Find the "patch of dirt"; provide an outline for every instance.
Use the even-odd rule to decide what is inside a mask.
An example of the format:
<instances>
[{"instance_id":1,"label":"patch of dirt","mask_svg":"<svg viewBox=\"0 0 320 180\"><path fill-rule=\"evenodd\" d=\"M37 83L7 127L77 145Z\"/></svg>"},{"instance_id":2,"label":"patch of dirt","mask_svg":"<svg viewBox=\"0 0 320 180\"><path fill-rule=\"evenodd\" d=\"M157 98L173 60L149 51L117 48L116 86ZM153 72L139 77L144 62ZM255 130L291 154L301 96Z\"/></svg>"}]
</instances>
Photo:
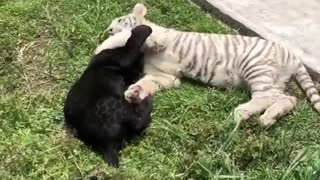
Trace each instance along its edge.
<instances>
[{"instance_id":1,"label":"patch of dirt","mask_svg":"<svg viewBox=\"0 0 320 180\"><path fill-rule=\"evenodd\" d=\"M18 54L16 63L21 69L21 73L24 80L25 85L28 90L33 92L37 92L41 90L47 90L52 87L55 81L54 78L56 72L49 72L49 66L48 62L46 58L46 49L50 43L50 39L45 37L40 37L34 41L26 43L23 46L17 50Z\"/></svg>"}]
</instances>

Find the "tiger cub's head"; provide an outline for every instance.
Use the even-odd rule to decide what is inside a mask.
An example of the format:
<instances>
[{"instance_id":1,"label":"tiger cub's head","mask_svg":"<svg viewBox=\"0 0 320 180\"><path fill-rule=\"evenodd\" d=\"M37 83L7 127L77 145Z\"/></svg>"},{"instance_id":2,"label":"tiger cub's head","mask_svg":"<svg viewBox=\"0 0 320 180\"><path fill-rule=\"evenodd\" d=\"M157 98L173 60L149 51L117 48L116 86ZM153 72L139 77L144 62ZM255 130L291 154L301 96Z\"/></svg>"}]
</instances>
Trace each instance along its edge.
<instances>
[{"instance_id":1,"label":"tiger cub's head","mask_svg":"<svg viewBox=\"0 0 320 180\"><path fill-rule=\"evenodd\" d=\"M111 35L113 35L120 32L124 30L130 30L139 25L141 25L147 12L147 9L144 4L140 3L137 3L134 7L131 13L127 15L115 18L111 23L107 29L106 31Z\"/></svg>"}]
</instances>

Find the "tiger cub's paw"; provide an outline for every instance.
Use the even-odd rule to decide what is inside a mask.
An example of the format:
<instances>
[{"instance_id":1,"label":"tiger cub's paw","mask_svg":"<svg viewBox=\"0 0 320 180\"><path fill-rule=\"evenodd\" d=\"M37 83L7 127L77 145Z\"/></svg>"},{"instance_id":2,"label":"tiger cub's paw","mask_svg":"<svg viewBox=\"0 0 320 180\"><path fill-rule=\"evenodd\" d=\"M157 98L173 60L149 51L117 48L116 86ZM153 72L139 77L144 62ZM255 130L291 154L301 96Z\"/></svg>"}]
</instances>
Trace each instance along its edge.
<instances>
[{"instance_id":1,"label":"tiger cub's paw","mask_svg":"<svg viewBox=\"0 0 320 180\"><path fill-rule=\"evenodd\" d=\"M243 107L243 105L239 105L238 107L234 109L233 114L233 118L234 120L237 124L250 118L250 114L248 110Z\"/></svg>"},{"instance_id":2,"label":"tiger cub's paw","mask_svg":"<svg viewBox=\"0 0 320 180\"><path fill-rule=\"evenodd\" d=\"M125 98L128 102L133 103L139 103L147 97L151 95L150 93L146 91L139 85L132 85L130 86L129 87L127 91L126 89L124 96L125 94Z\"/></svg>"},{"instance_id":3,"label":"tiger cub's paw","mask_svg":"<svg viewBox=\"0 0 320 180\"><path fill-rule=\"evenodd\" d=\"M261 115L259 119L259 121L263 126L268 127L272 126L276 121L276 119L268 117L264 115Z\"/></svg>"}]
</instances>

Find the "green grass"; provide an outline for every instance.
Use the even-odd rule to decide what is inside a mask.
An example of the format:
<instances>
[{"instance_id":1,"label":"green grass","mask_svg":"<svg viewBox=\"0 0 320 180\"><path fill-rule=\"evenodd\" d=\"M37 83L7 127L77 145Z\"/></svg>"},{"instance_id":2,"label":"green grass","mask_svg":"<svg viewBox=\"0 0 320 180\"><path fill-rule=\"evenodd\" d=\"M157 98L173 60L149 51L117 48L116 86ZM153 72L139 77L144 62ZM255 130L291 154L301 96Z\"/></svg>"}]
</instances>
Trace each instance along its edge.
<instances>
[{"instance_id":1,"label":"green grass","mask_svg":"<svg viewBox=\"0 0 320 180\"><path fill-rule=\"evenodd\" d=\"M210 88L186 81L181 88L157 94L154 101L153 123L144 140L125 149L122 153L120 169L113 169L104 164L100 157L93 153L81 143L62 130L63 119L62 110L64 97L71 85L80 75L86 66L96 45L102 41L102 33L114 17L125 14L130 11L136 1L112 0L2 0L0 4L0 96L0 169L1 179L73 179L95 175L109 179L179 179L263 179L270 180L287 179L316 180L320 173L320 118L310 107L302 93L293 86L291 92L299 97L298 107L269 129L262 128L255 117L242 125L235 133L231 134L235 125L228 115L233 108L249 99L248 94L241 90L222 90ZM156 0L146 0L145 2L149 8L148 18L162 25L184 30L221 33L231 32L198 8L183 0L160 1Z\"/></svg>"}]
</instances>

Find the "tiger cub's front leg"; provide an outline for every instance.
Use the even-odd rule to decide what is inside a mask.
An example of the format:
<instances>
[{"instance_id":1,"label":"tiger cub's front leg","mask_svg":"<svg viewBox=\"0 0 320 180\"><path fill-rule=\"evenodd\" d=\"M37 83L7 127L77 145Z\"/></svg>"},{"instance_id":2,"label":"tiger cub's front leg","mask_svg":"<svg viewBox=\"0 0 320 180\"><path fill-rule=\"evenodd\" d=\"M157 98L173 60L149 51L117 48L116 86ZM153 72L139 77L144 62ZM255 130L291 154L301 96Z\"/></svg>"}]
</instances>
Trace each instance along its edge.
<instances>
[{"instance_id":1,"label":"tiger cub's front leg","mask_svg":"<svg viewBox=\"0 0 320 180\"><path fill-rule=\"evenodd\" d=\"M160 73L156 74L146 74L144 77L134 84L129 86L128 90L125 91L125 96L126 100L130 102L134 102L138 103L145 99L146 97L154 95L157 92L161 90L169 89L173 87L178 87L180 84L180 79L175 76L163 73Z\"/></svg>"}]
</instances>

